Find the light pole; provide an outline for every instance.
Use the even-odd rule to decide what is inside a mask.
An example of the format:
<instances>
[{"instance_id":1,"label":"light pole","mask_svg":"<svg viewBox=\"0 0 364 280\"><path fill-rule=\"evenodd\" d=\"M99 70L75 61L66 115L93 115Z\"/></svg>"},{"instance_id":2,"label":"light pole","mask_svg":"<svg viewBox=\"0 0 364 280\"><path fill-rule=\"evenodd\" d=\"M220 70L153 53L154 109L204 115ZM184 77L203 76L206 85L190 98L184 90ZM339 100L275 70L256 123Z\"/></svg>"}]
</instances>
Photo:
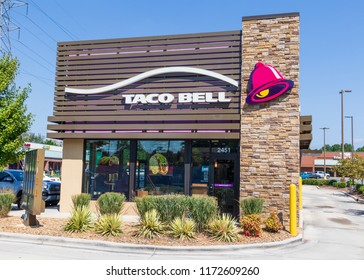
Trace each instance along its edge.
<instances>
[{"instance_id":1,"label":"light pole","mask_svg":"<svg viewBox=\"0 0 364 280\"><path fill-rule=\"evenodd\" d=\"M338 93L341 94L341 129L342 151L341 158L343 161L344 157L344 93L347 92L351 92L351 90L342 90Z\"/></svg>"},{"instance_id":2,"label":"light pole","mask_svg":"<svg viewBox=\"0 0 364 280\"><path fill-rule=\"evenodd\" d=\"M324 127L323 128L319 128L323 130L324 134L324 178L326 181L326 143L325 138L326 130L330 128Z\"/></svg>"},{"instance_id":3,"label":"light pole","mask_svg":"<svg viewBox=\"0 0 364 280\"><path fill-rule=\"evenodd\" d=\"M353 133L353 116L345 116L345 118L350 118L351 120L351 134L352 150L351 157L353 160L354 156L354 152L355 150L354 147L354 143L353 138L354 140Z\"/></svg>"}]
</instances>

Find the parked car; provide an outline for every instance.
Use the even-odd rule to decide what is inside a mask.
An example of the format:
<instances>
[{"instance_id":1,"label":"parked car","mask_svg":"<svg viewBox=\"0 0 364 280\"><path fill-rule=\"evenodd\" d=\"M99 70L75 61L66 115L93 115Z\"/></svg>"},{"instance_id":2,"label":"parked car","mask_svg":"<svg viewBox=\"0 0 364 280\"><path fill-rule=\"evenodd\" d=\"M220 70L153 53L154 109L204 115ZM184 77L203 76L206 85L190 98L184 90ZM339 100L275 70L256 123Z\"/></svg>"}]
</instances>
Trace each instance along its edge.
<instances>
[{"instance_id":1,"label":"parked car","mask_svg":"<svg viewBox=\"0 0 364 280\"><path fill-rule=\"evenodd\" d=\"M42 199L45 201L46 205L47 206L56 205L59 203L60 197L60 193L61 183L59 182L47 181L43 181Z\"/></svg>"},{"instance_id":2,"label":"parked car","mask_svg":"<svg viewBox=\"0 0 364 280\"><path fill-rule=\"evenodd\" d=\"M322 177L314 172L307 172L308 178L316 179L320 179Z\"/></svg>"},{"instance_id":3,"label":"parked car","mask_svg":"<svg viewBox=\"0 0 364 280\"><path fill-rule=\"evenodd\" d=\"M315 173L319 175L321 177L319 178L324 178L325 175L324 171L316 171ZM330 178L330 174L328 173L326 173L326 178L329 179Z\"/></svg>"},{"instance_id":4,"label":"parked car","mask_svg":"<svg viewBox=\"0 0 364 280\"><path fill-rule=\"evenodd\" d=\"M23 185L24 171L20 170L5 170L2 172L0 172L0 190L4 190L7 189L12 190L15 196L16 196L16 200L15 202L17 205L19 209L21 209L20 207L21 203L22 191Z\"/></svg>"},{"instance_id":5,"label":"parked car","mask_svg":"<svg viewBox=\"0 0 364 280\"><path fill-rule=\"evenodd\" d=\"M309 176L307 172L302 172L300 175L300 176L302 179L306 179L310 177Z\"/></svg>"},{"instance_id":6,"label":"parked car","mask_svg":"<svg viewBox=\"0 0 364 280\"><path fill-rule=\"evenodd\" d=\"M43 177L43 181L47 181L60 182L60 178L56 177L53 177L48 175L44 175Z\"/></svg>"}]
</instances>

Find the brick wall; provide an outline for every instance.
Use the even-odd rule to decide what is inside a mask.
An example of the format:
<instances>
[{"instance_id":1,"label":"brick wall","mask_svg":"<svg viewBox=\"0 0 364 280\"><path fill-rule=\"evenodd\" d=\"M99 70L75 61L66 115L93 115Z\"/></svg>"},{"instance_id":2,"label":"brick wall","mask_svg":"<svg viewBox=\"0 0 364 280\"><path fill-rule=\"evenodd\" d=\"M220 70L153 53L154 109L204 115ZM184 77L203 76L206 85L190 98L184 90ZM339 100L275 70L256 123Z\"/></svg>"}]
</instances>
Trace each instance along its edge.
<instances>
[{"instance_id":1,"label":"brick wall","mask_svg":"<svg viewBox=\"0 0 364 280\"><path fill-rule=\"evenodd\" d=\"M285 228L289 228L289 185L293 183L298 187L299 173L299 105L299 14L276 15L261 17L249 17L243 18L242 37L242 98L240 164L240 193L241 199L251 196L261 197L265 200L264 209L265 216L271 211L278 212L284 223ZM272 65L287 79L293 80L295 84L290 94L284 94L277 98L266 103L257 105L251 105L244 103L247 95L247 85L250 74L258 60Z\"/></svg>"}]
</instances>

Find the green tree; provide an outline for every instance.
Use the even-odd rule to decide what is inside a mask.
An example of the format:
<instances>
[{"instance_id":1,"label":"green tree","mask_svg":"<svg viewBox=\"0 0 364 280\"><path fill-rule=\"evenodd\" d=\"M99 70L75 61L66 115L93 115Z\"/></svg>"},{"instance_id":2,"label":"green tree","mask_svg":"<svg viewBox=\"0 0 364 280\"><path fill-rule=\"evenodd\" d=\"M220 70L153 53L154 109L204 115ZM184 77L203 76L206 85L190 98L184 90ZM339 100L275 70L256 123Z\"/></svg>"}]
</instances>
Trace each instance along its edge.
<instances>
[{"instance_id":1,"label":"green tree","mask_svg":"<svg viewBox=\"0 0 364 280\"><path fill-rule=\"evenodd\" d=\"M23 138L24 142L31 142L36 143L43 144L44 140L45 140L43 135L39 134L36 134L31 132L27 132L23 134Z\"/></svg>"},{"instance_id":2,"label":"green tree","mask_svg":"<svg viewBox=\"0 0 364 280\"><path fill-rule=\"evenodd\" d=\"M357 147L356 152L364 152L364 145L363 147L358 148Z\"/></svg>"},{"instance_id":3,"label":"green tree","mask_svg":"<svg viewBox=\"0 0 364 280\"><path fill-rule=\"evenodd\" d=\"M27 113L27 108L25 102L28 97L28 93L30 92L30 86L23 89L17 88L14 82L19 65L16 59L9 56L0 58L0 169L2 169L10 163L14 163L21 159L23 155L21 149L23 145L22 135L30 128L33 118L32 114Z\"/></svg>"},{"instance_id":4,"label":"green tree","mask_svg":"<svg viewBox=\"0 0 364 280\"><path fill-rule=\"evenodd\" d=\"M36 134L32 132L28 132L23 134L23 141L26 142L31 142L41 144L49 145L60 146L59 144L54 141L50 139L46 139L42 134Z\"/></svg>"},{"instance_id":5,"label":"green tree","mask_svg":"<svg viewBox=\"0 0 364 280\"><path fill-rule=\"evenodd\" d=\"M334 171L338 172L341 176L349 177L352 182L354 182L354 180L364 180L364 159L357 155L354 155L354 158L350 158L341 160L340 159L338 164L334 169Z\"/></svg>"},{"instance_id":6,"label":"green tree","mask_svg":"<svg viewBox=\"0 0 364 280\"><path fill-rule=\"evenodd\" d=\"M341 144L335 144L331 146L327 144L325 145L326 147L326 151L329 152L340 152L342 151ZM352 145L347 143L345 143L344 146L344 152L351 152L352 150ZM323 147L321 148L320 149L320 150L324 151L324 147Z\"/></svg>"}]
</instances>

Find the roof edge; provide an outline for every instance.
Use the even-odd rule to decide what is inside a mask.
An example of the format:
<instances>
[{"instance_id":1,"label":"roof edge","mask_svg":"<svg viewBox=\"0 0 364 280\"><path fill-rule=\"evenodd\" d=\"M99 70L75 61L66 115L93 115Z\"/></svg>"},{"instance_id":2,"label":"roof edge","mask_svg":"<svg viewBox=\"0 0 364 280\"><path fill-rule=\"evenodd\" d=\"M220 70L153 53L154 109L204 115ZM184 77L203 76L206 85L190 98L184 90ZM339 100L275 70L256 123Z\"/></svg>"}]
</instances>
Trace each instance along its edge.
<instances>
[{"instance_id":1,"label":"roof edge","mask_svg":"<svg viewBox=\"0 0 364 280\"><path fill-rule=\"evenodd\" d=\"M270 14L263 15L251 16L243 16L242 19L244 21L253 20L270 19L278 18L283 17L287 17L300 16L300 13L298 12L293 12L291 13Z\"/></svg>"}]
</instances>

